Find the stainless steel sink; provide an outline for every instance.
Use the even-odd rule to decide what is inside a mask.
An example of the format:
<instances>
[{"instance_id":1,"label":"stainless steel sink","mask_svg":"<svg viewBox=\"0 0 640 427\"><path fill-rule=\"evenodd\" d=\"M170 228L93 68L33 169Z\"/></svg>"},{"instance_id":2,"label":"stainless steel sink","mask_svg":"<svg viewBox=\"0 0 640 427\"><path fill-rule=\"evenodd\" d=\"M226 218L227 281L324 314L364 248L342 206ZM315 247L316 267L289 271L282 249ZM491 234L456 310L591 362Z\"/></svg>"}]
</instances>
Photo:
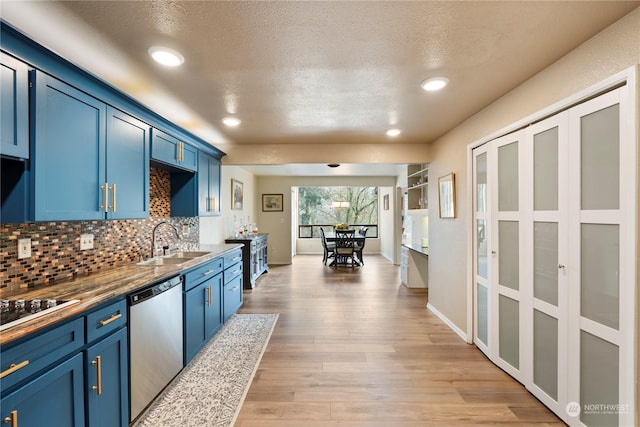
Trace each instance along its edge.
<instances>
[{"instance_id":1,"label":"stainless steel sink","mask_svg":"<svg viewBox=\"0 0 640 427\"><path fill-rule=\"evenodd\" d=\"M179 265L193 259L193 257L160 257L158 258L151 258L145 261L142 261L136 264L138 265L145 266L152 266L175 265Z\"/></svg>"},{"instance_id":2,"label":"stainless steel sink","mask_svg":"<svg viewBox=\"0 0 640 427\"><path fill-rule=\"evenodd\" d=\"M183 252L178 252L168 255L167 254L167 258L171 257L172 258L196 258L202 256L207 255L211 252L201 251L187 251Z\"/></svg>"}]
</instances>

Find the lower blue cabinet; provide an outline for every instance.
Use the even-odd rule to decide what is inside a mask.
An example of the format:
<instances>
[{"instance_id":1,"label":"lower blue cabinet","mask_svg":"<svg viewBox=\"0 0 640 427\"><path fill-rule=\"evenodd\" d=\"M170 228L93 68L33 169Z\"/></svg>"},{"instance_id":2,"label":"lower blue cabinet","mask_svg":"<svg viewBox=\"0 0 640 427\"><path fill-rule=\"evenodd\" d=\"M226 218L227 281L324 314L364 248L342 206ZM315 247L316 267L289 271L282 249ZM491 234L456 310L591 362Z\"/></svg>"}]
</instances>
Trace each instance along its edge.
<instances>
[{"instance_id":1,"label":"lower blue cabinet","mask_svg":"<svg viewBox=\"0 0 640 427\"><path fill-rule=\"evenodd\" d=\"M86 372L87 418L89 427L113 427L118 426L127 427L129 418L128 387L128 362L127 329L123 328L93 345L86 350L86 357L85 365Z\"/></svg>"},{"instance_id":2,"label":"lower blue cabinet","mask_svg":"<svg viewBox=\"0 0 640 427\"><path fill-rule=\"evenodd\" d=\"M222 307L221 294L223 274L221 272L184 293L184 364L186 365L198 352L206 343L220 328L222 324L222 318L221 313ZM189 286L186 282L184 286Z\"/></svg>"},{"instance_id":3,"label":"lower blue cabinet","mask_svg":"<svg viewBox=\"0 0 640 427\"><path fill-rule=\"evenodd\" d=\"M80 353L62 363L9 394L1 397L1 418L7 426L36 427L55 425L68 427L85 426L85 410L83 371L83 355Z\"/></svg>"},{"instance_id":4,"label":"lower blue cabinet","mask_svg":"<svg viewBox=\"0 0 640 427\"><path fill-rule=\"evenodd\" d=\"M233 314L235 314L243 302L243 295L242 276L237 276L229 282L224 284L224 293L223 297L224 305L224 319L225 323Z\"/></svg>"}]
</instances>

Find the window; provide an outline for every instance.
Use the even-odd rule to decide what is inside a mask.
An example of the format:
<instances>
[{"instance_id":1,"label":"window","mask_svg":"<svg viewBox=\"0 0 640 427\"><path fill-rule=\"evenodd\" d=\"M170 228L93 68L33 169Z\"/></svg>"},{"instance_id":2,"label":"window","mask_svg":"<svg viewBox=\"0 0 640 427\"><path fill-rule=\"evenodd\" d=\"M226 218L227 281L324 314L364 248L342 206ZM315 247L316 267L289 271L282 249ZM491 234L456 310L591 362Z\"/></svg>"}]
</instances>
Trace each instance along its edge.
<instances>
[{"instance_id":1,"label":"window","mask_svg":"<svg viewBox=\"0 0 640 427\"><path fill-rule=\"evenodd\" d=\"M331 232L336 224L346 224L354 228L364 226L368 227L367 237L378 237L378 187L298 187L299 238L320 238L320 228Z\"/></svg>"}]
</instances>

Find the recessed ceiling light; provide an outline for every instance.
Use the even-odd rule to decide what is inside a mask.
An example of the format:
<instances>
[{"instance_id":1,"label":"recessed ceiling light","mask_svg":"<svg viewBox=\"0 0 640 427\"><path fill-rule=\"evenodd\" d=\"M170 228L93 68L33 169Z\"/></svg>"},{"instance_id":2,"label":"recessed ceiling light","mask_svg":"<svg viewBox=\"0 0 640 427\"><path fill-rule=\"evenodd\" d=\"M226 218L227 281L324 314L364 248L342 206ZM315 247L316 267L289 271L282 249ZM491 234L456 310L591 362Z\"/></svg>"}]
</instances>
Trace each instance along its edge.
<instances>
[{"instance_id":1,"label":"recessed ceiling light","mask_svg":"<svg viewBox=\"0 0 640 427\"><path fill-rule=\"evenodd\" d=\"M386 131L386 135L390 137L395 137L399 135L400 135L401 131L400 129L390 129Z\"/></svg>"},{"instance_id":2,"label":"recessed ceiling light","mask_svg":"<svg viewBox=\"0 0 640 427\"><path fill-rule=\"evenodd\" d=\"M424 80L421 84L422 89L426 91L436 91L441 89L445 87L448 83L448 79L444 77L435 77Z\"/></svg>"},{"instance_id":3,"label":"recessed ceiling light","mask_svg":"<svg viewBox=\"0 0 640 427\"><path fill-rule=\"evenodd\" d=\"M184 57L178 52L172 49L164 47L158 46L151 46L148 51L151 57L157 62L163 65L173 67L178 66L184 63Z\"/></svg>"},{"instance_id":4,"label":"recessed ceiling light","mask_svg":"<svg viewBox=\"0 0 640 427\"><path fill-rule=\"evenodd\" d=\"M233 117L226 117L222 119L222 121L225 125L230 127L234 127L238 126L241 122L241 120L237 118Z\"/></svg>"}]
</instances>

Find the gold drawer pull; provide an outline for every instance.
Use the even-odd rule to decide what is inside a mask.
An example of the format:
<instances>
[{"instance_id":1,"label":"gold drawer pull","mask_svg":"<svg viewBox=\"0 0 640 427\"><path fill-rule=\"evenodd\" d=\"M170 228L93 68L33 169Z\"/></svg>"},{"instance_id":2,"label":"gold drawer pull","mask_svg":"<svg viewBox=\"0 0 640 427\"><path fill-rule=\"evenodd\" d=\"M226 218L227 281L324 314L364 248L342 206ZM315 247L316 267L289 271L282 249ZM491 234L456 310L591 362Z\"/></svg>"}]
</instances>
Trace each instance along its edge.
<instances>
[{"instance_id":1,"label":"gold drawer pull","mask_svg":"<svg viewBox=\"0 0 640 427\"><path fill-rule=\"evenodd\" d=\"M239 287L240 286L237 286L235 287L230 290L231 292L235 292Z\"/></svg>"},{"instance_id":2,"label":"gold drawer pull","mask_svg":"<svg viewBox=\"0 0 640 427\"><path fill-rule=\"evenodd\" d=\"M208 270L204 272L203 271L202 275L205 276L213 273L215 271L213 270Z\"/></svg>"},{"instance_id":3,"label":"gold drawer pull","mask_svg":"<svg viewBox=\"0 0 640 427\"><path fill-rule=\"evenodd\" d=\"M239 273L240 272L242 271L239 269L237 269L235 270L230 274L234 275Z\"/></svg>"},{"instance_id":4,"label":"gold drawer pull","mask_svg":"<svg viewBox=\"0 0 640 427\"><path fill-rule=\"evenodd\" d=\"M91 364L96 366L97 375L97 379L96 381L97 385L91 387L91 389L97 392L97 395L101 395L102 393L101 367L101 356L97 355L95 360L91 360Z\"/></svg>"},{"instance_id":5,"label":"gold drawer pull","mask_svg":"<svg viewBox=\"0 0 640 427\"><path fill-rule=\"evenodd\" d=\"M29 360L25 360L17 364L11 364L9 368L1 373L0 374L0 379L1 379L11 374L28 365L29 364Z\"/></svg>"},{"instance_id":6,"label":"gold drawer pull","mask_svg":"<svg viewBox=\"0 0 640 427\"><path fill-rule=\"evenodd\" d=\"M18 411L16 410L12 410L9 417L4 418L3 422L6 423L11 423L11 427L18 427Z\"/></svg>"},{"instance_id":7,"label":"gold drawer pull","mask_svg":"<svg viewBox=\"0 0 640 427\"><path fill-rule=\"evenodd\" d=\"M99 322L101 326L105 326L110 323L122 317L122 313L118 313L113 315L108 319L106 320L102 320Z\"/></svg>"}]
</instances>

